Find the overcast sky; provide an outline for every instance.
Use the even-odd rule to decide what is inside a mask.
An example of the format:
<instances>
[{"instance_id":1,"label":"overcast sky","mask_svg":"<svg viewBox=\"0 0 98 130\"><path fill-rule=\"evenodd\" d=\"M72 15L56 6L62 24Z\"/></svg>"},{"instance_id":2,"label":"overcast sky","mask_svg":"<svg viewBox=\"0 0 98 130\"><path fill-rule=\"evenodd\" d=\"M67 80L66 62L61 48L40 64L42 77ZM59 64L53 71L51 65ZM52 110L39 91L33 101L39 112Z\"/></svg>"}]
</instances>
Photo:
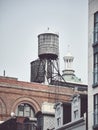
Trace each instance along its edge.
<instances>
[{"instance_id":1,"label":"overcast sky","mask_svg":"<svg viewBox=\"0 0 98 130\"><path fill-rule=\"evenodd\" d=\"M75 71L76 76L80 78L81 78L82 82L87 84L87 64L88 60L87 56L88 36L88 4L87 0L0 0L0 75L3 76L3 72L5 69L6 76L15 77L19 78L17 79L19 80L26 81L30 81L30 62L36 60L38 57L38 42L37 35L46 31L48 27L53 31L59 33L59 41L60 65L60 69L63 70L64 68L64 64L63 57L67 54L68 50L68 45L70 45L69 49L72 54L74 57L73 67Z\"/></svg>"}]
</instances>

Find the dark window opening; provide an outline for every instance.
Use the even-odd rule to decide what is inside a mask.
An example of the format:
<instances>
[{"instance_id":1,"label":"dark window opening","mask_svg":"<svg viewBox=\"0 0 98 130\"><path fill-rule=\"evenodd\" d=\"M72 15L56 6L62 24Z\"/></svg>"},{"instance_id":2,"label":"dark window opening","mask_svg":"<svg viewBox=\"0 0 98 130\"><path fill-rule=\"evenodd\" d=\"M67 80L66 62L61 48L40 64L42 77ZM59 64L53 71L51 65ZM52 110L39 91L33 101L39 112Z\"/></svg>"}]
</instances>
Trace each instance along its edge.
<instances>
[{"instance_id":1,"label":"dark window opening","mask_svg":"<svg viewBox=\"0 0 98 130\"><path fill-rule=\"evenodd\" d=\"M94 43L97 43L98 41L98 13L97 11L94 15Z\"/></svg>"},{"instance_id":2,"label":"dark window opening","mask_svg":"<svg viewBox=\"0 0 98 130\"><path fill-rule=\"evenodd\" d=\"M98 83L98 52L94 54L94 84Z\"/></svg>"},{"instance_id":3,"label":"dark window opening","mask_svg":"<svg viewBox=\"0 0 98 130\"><path fill-rule=\"evenodd\" d=\"M98 94L97 94L95 95L94 96L94 126L98 125Z\"/></svg>"}]
</instances>

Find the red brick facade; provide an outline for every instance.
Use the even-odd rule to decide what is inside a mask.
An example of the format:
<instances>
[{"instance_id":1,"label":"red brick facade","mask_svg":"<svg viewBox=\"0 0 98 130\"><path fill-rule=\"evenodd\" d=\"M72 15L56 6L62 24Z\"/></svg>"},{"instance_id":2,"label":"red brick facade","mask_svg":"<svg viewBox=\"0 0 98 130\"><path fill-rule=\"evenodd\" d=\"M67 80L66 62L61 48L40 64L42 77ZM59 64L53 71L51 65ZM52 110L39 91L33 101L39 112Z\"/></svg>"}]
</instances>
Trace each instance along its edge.
<instances>
[{"instance_id":1,"label":"red brick facade","mask_svg":"<svg viewBox=\"0 0 98 130\"><path fill-rule=\"evenodd\" d=\"M71 88L65 87L60 87L48 85L43 85L43 84L27 82L19 81L18 80L14 78L4 77L0 77L0 120L4 120L10 117L10 113L15 111L18 105L22 103L26 103L30 105L34 108L35 112L36 113L41 110L42 103L46 101L46 102L53 103L57 102L58 101L67 102L71 100L71 96L76 92Z\"/></svg>"}]
</instances>

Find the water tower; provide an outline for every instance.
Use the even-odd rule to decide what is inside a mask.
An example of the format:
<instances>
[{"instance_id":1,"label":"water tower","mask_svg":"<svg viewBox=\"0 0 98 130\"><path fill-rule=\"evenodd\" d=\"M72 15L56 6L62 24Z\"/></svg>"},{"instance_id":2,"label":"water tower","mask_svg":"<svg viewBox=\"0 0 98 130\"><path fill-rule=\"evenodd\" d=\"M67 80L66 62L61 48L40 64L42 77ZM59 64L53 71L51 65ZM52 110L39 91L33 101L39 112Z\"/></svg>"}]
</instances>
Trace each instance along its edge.
<instances>
[{"instance_id":1,"label":"water tower","mask_svg":"<svg viewBox=\"0 0 98 130\"><path fill-rule=\"evenodd\" d=\"M47 59L56 60L58 58L59 52L59 35L55 33L53 33L49 31L45 33L43 33L38 35L38 55L40 59L46 59L49 60Z\"/></svg>"},{"instance_id":2,"label":"water tower","mask_svg":"<svg viewBox=\"0 0 98 130\"><path fill-rule=\"evenodd\" d=\"M41 83L43 82L47 84L52 84L50 83L54 80L59 80L57 79L59 72L59 59L58 61L59 57L59 35L56 33L50 32L49 28L47 31L47 32L39 34L38 37L38 57L40 57L36 60L32 62L31 63L31 82L37 82Z\"/></svg>"}]
</instances>

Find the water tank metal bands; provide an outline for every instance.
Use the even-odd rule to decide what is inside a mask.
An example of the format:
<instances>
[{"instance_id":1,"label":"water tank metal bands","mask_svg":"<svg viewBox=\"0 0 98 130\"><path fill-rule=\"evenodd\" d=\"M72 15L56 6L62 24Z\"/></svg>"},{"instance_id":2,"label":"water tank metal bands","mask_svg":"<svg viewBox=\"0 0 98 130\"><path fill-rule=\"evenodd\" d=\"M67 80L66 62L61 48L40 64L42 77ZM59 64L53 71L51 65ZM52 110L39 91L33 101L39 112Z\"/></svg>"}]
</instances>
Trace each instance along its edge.
<instances>
[{"instance_id":1,"label":"water tank metal bands","mask_svg":"<svg viewBox=\"0 0 98 130\"><path fill-rule=\"evenodd\" d=\"M58 58L59 52L59 36L57 34L51 33L42 33L44 34L39 34L38 37L38 54L39 58L43 59L47 58L45 59L54 59Z\"/></svg>"}]
</instances>

